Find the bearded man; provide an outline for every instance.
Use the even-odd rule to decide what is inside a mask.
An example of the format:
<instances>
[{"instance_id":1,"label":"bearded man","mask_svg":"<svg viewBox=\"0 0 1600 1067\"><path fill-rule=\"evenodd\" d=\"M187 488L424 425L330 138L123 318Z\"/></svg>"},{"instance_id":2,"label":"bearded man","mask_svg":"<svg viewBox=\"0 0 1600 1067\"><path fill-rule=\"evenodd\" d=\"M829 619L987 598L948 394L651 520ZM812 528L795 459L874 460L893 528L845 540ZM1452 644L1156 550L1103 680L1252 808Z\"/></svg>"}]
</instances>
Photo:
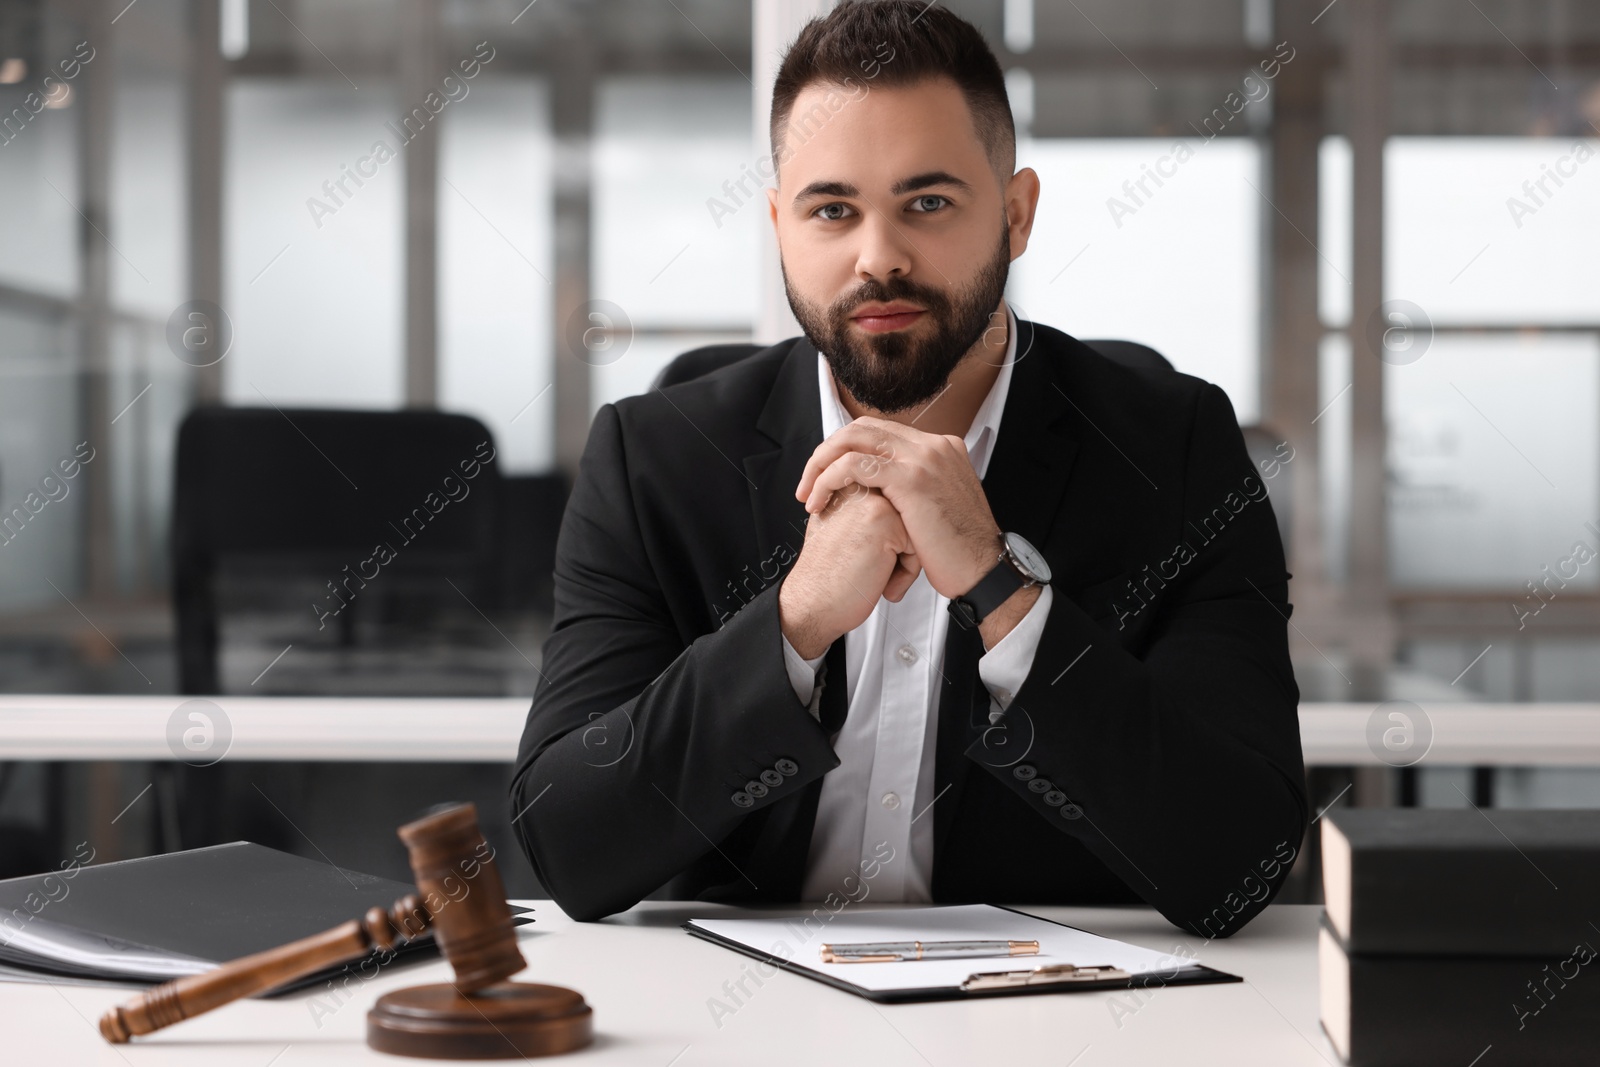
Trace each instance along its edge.
<instances>
[{"instance_id":1,"label":"bearded man","mask_svg":"<svg viewBox=\"0 0 1600 1067\"><path fill-rule=\"evenodd\" d=\"M1041 187L1036 172L1015 167L1015 138L1002 72L978 30L943 8L914 0L843 4L803 29L776 75L770 123L777 188L767 189L789 303L804 332L695 379L603 406L596 415L558 538L555 615L510 794L515 829L546 890L571 917L592 921L652 895L729 902L843 900L1084 904L1145 901L1181 927L1212 937L1233 934L1274 896L1306 829L1307 803L1286 631L1288 574L1271 508L1243 505L1264 495L1224 392L1187 374L1135 372L1053 328L1018 319L1003 298L1009 263L1026 251Z\"/></svg>"}]
</instances>

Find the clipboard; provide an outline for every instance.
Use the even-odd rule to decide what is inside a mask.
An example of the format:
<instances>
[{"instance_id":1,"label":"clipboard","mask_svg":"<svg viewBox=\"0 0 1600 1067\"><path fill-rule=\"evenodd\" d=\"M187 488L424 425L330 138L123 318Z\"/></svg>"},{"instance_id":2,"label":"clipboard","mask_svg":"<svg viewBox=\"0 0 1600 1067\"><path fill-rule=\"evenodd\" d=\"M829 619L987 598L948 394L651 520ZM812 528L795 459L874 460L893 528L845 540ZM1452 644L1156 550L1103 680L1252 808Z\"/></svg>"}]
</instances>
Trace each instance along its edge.
<instances>
[{"instance_id":1,"label":"clipboard","mask_svg":"<svg viewBox=\"0 0 1600 1067\"><path fill-rule=\"evenodd\" d=\"M955 968L966 971L969 977L998 973L1013 974L1071 963L1088 970L1110 962L1102 959L1060 960L1047 957L979 957L955 961L884 964L862 963L822 965L817 947L824 941L858 940L837 926L807 941L802 949L788 957L765 950L722 931L696 925L702 922L722 926L751 920L689 920L681 925L688 934L773 966L878 1003L905 1003L1136 988L1242 982L1243 978L1195 963L1157 971L1119 971L1117 977L1077 976L1066 973L1041 981L938 984L895 988L869 988L846 977L852 968ZM1107 939L1084 930L1010 908L991 905L954 905L942 907L863 913L866 918L905 916L928 925L920 926L924 939L947 936L938 926L945 917L927 915L942 912L964 919L952 913L981 909L988 914L976 917L991 923L998 917L1016 916L1005 920L1011 930L1024 931L1027 924L1040 924L1143 955L1170 956ZM767 918L773 923L805 920L804 912L793 921L780 915Z\"/></svg>"}]
</instances>

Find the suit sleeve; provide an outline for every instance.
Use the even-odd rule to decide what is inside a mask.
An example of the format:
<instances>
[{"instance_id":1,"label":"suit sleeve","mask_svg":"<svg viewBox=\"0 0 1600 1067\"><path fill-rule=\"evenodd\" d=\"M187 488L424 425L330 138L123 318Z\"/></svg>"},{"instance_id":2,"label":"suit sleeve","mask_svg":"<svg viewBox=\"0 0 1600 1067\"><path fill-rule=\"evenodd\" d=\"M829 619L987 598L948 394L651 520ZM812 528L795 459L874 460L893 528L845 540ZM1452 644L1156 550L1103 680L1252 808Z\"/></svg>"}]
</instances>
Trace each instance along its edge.
<instances>
[{"instance_id":1,"label":"suit sleeve","mask_svg":"<svg viewBox=\"0 0 1600 1067\"><path fill-rule=\"evenodd\" d=\"M1063 834L1075 837L1172 923L1208 937L1228 936L1241 927L1274 896L1301 843L1308 813L1297 716L1298 696L1287 648L1287 581L1282 546L1264 484L1251 463L1225 393L1208 384L1197 398L1182 486L1161 489L1184 493L1184 540L1194 551L1184 563L1157 560L1133 577L1147 580L1153 630L1135 654L1116 638L1121 613L1097 623L1066 595L1055 596L1028 676L997 726L1028 745L1022 761L992 759L993 738L979 738L966 753Z\"/></svg>"},{"instance_id":2,"label":"suit sleeve","mask_svg":"<svg viewBox=\"0 0 1600 1067\"><path fill-rule=\"evenodd\" d=\"M513 828L547 892L575 920L593 920L628 908L723 842L747 816L792 794L839 763L819 725L799 701L786 671L777 606L778 582L765 589L715 631L686 639L672 617L656 574L656 555L671 556L670 550L646 545L631 489L626 438L615 406L607 404L595 418L559 533L554 574L555 614L511 786Z\"/></svg>"}]
</instances>

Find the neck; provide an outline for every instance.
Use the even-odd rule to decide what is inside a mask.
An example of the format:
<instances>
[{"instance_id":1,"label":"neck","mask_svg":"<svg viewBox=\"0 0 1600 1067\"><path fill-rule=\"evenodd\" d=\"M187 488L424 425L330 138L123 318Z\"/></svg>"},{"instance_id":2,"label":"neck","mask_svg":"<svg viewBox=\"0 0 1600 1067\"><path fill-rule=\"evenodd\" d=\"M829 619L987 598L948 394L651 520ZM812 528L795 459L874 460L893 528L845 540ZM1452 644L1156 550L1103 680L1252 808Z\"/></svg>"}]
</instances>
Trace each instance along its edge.
<instances>
[{"instance_id":1,"label":"neck","mask_svg":"<svg viewBox=\"0 0 1600 1067\"><path fill-rule=\"evenodd\" d=\"M917 427L921 431L937 435L965 436L983 402L991 390L998 375L1009 341L1009 317L1003 299L995 312L995 326L987 329L965 354L952 372L944 389L928 401L901 412L885 413L858 402L843 385L837 385L841 405L852 419L867 415Z\"/></svg>"}]
</instances>

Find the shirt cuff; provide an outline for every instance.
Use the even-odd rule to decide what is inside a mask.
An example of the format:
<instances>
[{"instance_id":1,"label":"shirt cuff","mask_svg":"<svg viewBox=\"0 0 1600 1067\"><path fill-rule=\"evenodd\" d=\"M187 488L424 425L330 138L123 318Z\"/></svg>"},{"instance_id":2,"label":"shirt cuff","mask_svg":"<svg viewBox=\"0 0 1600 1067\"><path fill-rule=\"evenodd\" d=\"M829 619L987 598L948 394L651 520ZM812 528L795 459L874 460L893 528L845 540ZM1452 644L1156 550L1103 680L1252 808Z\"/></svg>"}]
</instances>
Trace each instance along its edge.
<instances>
[{"instance_id":1,"label":"shirt cuff","mask_svg":"<svg viewBox=\"0 0 1600 1067\"><path fill-rule=\"evenodd\" d=\"M820 713L816 702L813 698L816 692L816 674L819 666L825 658L826 652L808 660L801 657L786 637L780 634L783 644L785 664L788 676L796 696L800 703L806 706L812 716L820 721Z\"/></svg>"},{"instance_id":2,"label":"shirt cuff","mask_svg":"<svg viewBox=\"0 0 1600 1067\"><path fill-rule=\"evenodd\" d=\"M991 695L990 722L997 721L1025 681L1032 666L1039 641L1046 623L1053 597L1052 586L1045 584L1032 607L1004 637L978 659L979 676Z\"/></svg>"}]
</instances>

